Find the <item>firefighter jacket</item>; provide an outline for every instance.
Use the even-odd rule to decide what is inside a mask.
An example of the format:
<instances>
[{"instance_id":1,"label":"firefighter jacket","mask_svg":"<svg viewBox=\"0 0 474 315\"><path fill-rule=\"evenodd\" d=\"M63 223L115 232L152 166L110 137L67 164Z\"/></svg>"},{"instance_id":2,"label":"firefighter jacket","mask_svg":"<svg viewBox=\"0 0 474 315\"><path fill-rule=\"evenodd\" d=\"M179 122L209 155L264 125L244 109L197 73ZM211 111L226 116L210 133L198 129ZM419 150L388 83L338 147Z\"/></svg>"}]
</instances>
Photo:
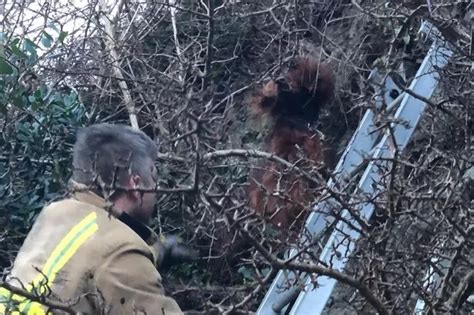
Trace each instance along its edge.
<instances>
[{"instance_id":1,"label":"firefighter jacket","mask_svg":"<svg viewBox=\"0 0 474 315\"><path fill-rule=\"evenodd\" d=\"M84 314L148 314L173 315L182 313L176 301L164 295L161 277L155 266L157 259L151 245L158 238L149 228L125 214L115 217L107 209L105 200L91 192L77 192L70 198L46 206L39 215L18 254L7 282L11 286L22 289L32 295L27 299L4 288L0 288L0 314L16 314L39 315L47 314L49 307L41 303L41 297L46 296L47 300L67 305L75 311ZM52 314L62 314L61 310L52 310Z\"/></svg>"}]
</instances>

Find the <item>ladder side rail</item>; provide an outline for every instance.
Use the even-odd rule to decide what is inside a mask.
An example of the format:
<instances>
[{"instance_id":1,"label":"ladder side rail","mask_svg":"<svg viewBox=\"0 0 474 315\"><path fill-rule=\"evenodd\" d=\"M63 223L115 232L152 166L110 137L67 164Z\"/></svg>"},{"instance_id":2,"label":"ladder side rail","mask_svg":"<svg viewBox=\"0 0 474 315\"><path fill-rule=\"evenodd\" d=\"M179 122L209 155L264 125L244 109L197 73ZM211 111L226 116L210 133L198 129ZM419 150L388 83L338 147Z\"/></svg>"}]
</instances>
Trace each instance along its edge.
<instances>
[{"instance_id":1,"label":"ladder side rail","mask_svg":"<svg viewBox=\"0 0 474 315\"><path fill-rule=\"evenodd\" d=\"M363 161L364 155L369 154L375 143L365 142L364 133L372 142L377 139L379 131L376 131L373 126L373 120L374 114L369 108L365 114L351 140L348 144L335 169L334 174L334 178L340 183L343 176L347 176ZM258 309L256 314L263 315L278 314L273 309L273 304L278 304L281 300L286 298L285 294L295 294L287 292L291 290L284 291L283 287L286 282L295 280L295 274L288 271L280 270L274 280ZM314 236L320 234L330 222L325 214L331 209L330 200L319 203L315 208L315 211L310 214L307 220L306 225L307 230ZM387 77L384 83L384 90L380 91L375 97L375 104L376 108L381 108L383 104L391 104L386 108L388 109L399 104L391 98L390 94L391 90L396 89L401 94L399 89L391 77ZM439 35L437 29L432 27L433 26L424 20L419 32L424 33L433 38ZM374 69L368 80L377 81L382 81L382 76ZM335 184L331 179L328 184L329 189L334 189ZM291 249L289 255L290 257L297 254L297 250Z\"/></svg>"},{"instance_id":2,"label":"ladder side rail","mask_svg":"<svg viewBox=\"0 0 474 315\"><path fill-rule=\"evenodd\" d=\"M423 288L431 294L436 296L436 298L440 298L438 291L442 285L443 277L449 268L449 260L444 257L439 256L435 256L430 259L430 264L426 272L423 283ZM425 301L420 296L416 302L413 314L419 315L421 314L425 314L426 310L425 308L426 306ZM436 268L432 267L436 265Z\"/></svg>"},{"instance_id":3,"label":"ladder side rail","mask_svg":"<svg viewBox=\"0 0 474 315\"><path fill-rule=\"evenodd\" d=\"M339 161L334 171L334 177L329 180L327 185L329 189L335 189L336 185L336 181L340 184L348 178L355 168L359 166L369 154L381 132L373 125L374 114L371 109L367 109L357 129L354 133ZM281 299L285 298L286 294L293 294L284 291L285 283L296 280L296 275L291 272L280 270L268 290L257 311L257 315L268 315L277 314L272 306ZM326 215L333 207L334 200L328 199L317 204L306 220L305 228L313 237L317 237L334 219ZM386 88L383 92L383 100L381 95L376 95L376 107L380 108L384 103L387 104L393 99L389 96L391 88L395 90L396 86L392 79L388 77L385 84ZM288 257L292 257L299 252L295 249L291 249Z\"/></svg>"},{"instance_id":4,"label":"ladder side rail","mask_svg":"<svg viewBox=\"0 0 474 315\"><path fill-rule=\"evenodd\" d=\"M426 98L430 98L436 87L439 76L435 68L444 68L452 53L449 49L439 46L435 39L431 47L410 87L412 91ZM402 103L395 114L395 118L409 121L409 126L392 123L395 141L399 151L403 150L407 144L427 104L412 96L405 93ZM335 230L328 241L320 257L321 261L331 264L335 270L342 271L347 263L347 259L338 259L333 250L341 240L342 242L338 251L351 254L354 246L353 242L359 238L358 232L353 230L343 222L339 222ZM290 314L321 314L331 295L336 282L334 279L322 276L318 281L319 286L315 290L301 293L298 298ZM381 178L380 164L388 164L373 160L369 165L360 181L359 190L373 196L374 188ZM392 136L386 134L374 154L374 158L390 158L393 154L391 143ZM373 212L373 204L366 203L361 206L361 214L364 219L369 220ZM352 240L348 242L344 234L350 235ZM380 185L377 189L384 189ZM308 280L307 285L311 286ZM345 211L345 216L349 213Z\"/></svg>"},{"instance_id":5,"label":"ladder side rail","mask_svg":"<svg viewBox=\"0 0 474 315\"><path fill-rule=\"evenodd\" d=\"M366 111L351 139L348 143L333 172L333 177L328 181L327 185L328 189L334 190L340 190L344 184L348 182L352 176L354 171L363 163L366 158L372 155L372 151L375 145L377 140L382 133L380 129L375 126L374 121L375 114L369 107ZM309 215L306 221L305 228L313 237L318 237L329 223L333 223L333 218L327 215L334 206L335 200L330 198L317 204ZM389 108L396 106L400 101L401 97L393 98L389 95L392 90L397 90L398 94L402 94L401 91L391 77L387 77L384 83L384 88L380 91L383 95L379 93L375 96L375 104L377 109L381 108L384 104Z\"/></svg>"},{"instance_id":6,"label":"ladder side rail","mask_svg":"<svg viewBox=\"0 0 474 315\"><path fill-rule=\"evenodd\" d=\"M436 276L435 277L436 273L432 265L431 264L426 272L426 274L423 283L423 288L427 290L428 291L432 291L434 284L438 282L438 280ZM424 314L425 308L425 302L422 298L418 298L417 302L416 302L413 314L415 315L419 315ZM439 261L439 259L433 257L429 260L432 262L430 263L436 265Z\"/></svg>"}]
</instances>

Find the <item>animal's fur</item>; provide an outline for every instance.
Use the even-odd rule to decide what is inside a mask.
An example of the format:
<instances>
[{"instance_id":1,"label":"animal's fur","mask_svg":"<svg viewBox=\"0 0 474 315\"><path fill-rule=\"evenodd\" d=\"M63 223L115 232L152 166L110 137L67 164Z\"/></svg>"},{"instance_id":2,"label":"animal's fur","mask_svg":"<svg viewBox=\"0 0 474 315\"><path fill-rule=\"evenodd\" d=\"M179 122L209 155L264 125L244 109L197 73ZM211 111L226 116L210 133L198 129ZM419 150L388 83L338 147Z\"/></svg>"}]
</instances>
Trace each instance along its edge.
<instances>
[{"instance_id":1,"label":"animal's fur","mask_svg":"<svg viewBox=\"0 0 474 315\"><path fill-rule=\"evenodd\" d=\"M298 58L288 72L284 78L269 81L261 88L255 92L250 102L250 109L255 118L271 122L270 130L265 140L265 150L301 167L324 167L325 163L324 147L317 133L309 128L309 124L316 122L322 105L331 99L334 88L334 80L329 66L312 58ZM303 212L315 197L309 191L308 183L294 172L289 172L280 164L273 162L267 162L262 168L254 170L250 175L248 193L250 204L258 213L266 217L269 221L282 228L288 228L301 216ZM279 196L271 195L279 192Z\"/></svg>"}]
</instances>

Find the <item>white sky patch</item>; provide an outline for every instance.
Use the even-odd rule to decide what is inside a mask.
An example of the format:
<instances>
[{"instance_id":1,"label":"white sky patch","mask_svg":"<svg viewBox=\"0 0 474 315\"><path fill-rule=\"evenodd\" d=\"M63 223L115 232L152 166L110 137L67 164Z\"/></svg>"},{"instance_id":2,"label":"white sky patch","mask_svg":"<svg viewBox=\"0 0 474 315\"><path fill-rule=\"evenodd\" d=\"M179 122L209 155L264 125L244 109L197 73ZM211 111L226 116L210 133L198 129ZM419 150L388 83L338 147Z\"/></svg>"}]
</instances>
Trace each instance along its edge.
<instances>
[{"instance_id":1,"label":"white sky patch","mask_svg":"<svg viewBox=\"0 0 474 315\"><path fill-rule=\"evenodd\" d=\"M3 0L0 4L0 20L2 24L0 31L0 41L5 40L8 35L12 33L16 36L22 39L27 38L37 45L37 54L40 56L47 52L53 42L65 36L65 40L79 40L83 39L86 28L89 34L95 29L95 20L93 24L90 19L95 19L95 15L100 6L98 4L91 13L91 1L96 5L95 1L68 0L60 0L26 1L23 3L17 0ZM116 10L118 1L108 0L100 0L99 4L110 12Z\"/></svg>"}]
</instances>

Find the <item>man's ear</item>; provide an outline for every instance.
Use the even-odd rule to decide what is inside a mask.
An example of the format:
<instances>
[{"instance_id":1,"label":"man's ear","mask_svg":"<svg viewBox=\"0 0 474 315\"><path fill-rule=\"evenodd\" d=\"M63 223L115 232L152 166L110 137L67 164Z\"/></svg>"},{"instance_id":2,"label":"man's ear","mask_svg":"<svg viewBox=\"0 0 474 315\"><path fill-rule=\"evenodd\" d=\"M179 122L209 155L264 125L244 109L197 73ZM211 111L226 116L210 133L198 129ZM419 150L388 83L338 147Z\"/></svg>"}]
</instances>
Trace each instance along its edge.
<instances>
[{"instance_id":1,"label":"man's ear","mask_svg":"<svg viewBox=\"0 0 474 315\"><path fill-rule=\"evenodd\" d=\"M137 200L141 198L141 192L138 190L134 190L140 188L140 176L136 175L133 175L129 177L128 186L127 188L133 190L127 191L127 194Z\"/></svg>"}]
</instances>

